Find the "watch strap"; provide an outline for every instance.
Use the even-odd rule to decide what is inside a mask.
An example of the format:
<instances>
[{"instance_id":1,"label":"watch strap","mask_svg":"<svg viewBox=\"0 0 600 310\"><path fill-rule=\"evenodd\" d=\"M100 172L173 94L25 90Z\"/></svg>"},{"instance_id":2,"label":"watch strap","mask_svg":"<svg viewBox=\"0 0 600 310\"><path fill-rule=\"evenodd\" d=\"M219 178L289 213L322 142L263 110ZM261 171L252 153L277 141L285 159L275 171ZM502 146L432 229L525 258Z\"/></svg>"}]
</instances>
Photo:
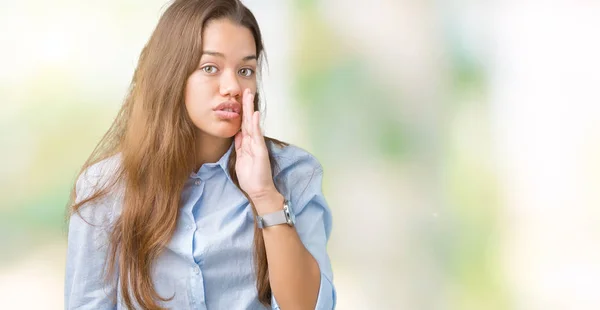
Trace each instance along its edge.
<instances>
[{"instance_id":1,"label":"watch strap","mask_svg":"<svg viewBox=\"0 0 600 310\"><path fill-rule=\"evenodd\" d=\"M270 213L258 217L258 224L259 228L261 228L278 225L282 224L286 224L288 222L285 211L283 210L282 210Z\"/></svg>"},{"instance_id":2,"label":"watch strap","mask_svg":"<svg viewBox=\"0 0 600 310\"><path fill-rule=\"evenodd\" d=\"M256 217L258 227L261 228L283 224L286 224L290 226L295 226L295 217L292 210L288 200L284 200L283 206L283 210L281 210Z\"/></svg>"}]
</instances>

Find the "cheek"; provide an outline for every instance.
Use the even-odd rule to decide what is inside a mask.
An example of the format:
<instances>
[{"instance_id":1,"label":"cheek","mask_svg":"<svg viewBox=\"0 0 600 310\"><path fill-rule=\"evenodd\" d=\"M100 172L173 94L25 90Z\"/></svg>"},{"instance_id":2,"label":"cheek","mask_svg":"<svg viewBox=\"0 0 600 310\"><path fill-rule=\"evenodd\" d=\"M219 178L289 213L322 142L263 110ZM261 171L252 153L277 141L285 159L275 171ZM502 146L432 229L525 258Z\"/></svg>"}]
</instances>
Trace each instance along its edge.
<instances>
[{"instance_id":1,"label":"cheek","mask_svg":"<svg viewBox=\"0 0 600 310\"><path fill-rule=\"evenodd\" d=\"M256 93L257 89L257 83L256 79L251 79L253 80L247 80L244 84L243 89L248 88L253 92L251 93Z\"/></svg>"},{"instance_id":2,"label":"cheek","mask_svg":"<svg viewBox=\"0 0 600 310\"><path fill-rule=\"evenodd\" d=\"M193 121L212 108L211 103L212 105L211 98L213 97L214 87L213 83L204 79L200 76L192 74L187 82L185 92L185 103L189 116Z\"/></svg>"}]
</instances>

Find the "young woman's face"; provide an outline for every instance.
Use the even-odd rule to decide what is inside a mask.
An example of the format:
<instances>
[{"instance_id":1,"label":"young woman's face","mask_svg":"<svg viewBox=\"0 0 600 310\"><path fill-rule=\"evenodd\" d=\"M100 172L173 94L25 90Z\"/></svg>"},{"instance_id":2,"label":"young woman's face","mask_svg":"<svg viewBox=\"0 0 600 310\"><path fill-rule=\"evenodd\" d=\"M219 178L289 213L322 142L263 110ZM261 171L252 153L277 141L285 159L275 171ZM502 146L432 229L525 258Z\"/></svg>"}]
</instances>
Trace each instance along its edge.
<instances>
[{"instance_id":1,"label":"young woman's face","mask_svg":"<svg viewBox=\"0 0 600 310\"><path fill-rule=\"evenodd\" d=\"M196 127L204 134L216 137L225 138L233 137L240 129L242 117L242 95L245 89L249 88L252 93L256 93L257 79L256 81L257 59L254 37L249 29L234 23L227 19L216 19L208 22L203 30L202 39L203 50L198 69L191 74L187 80L185 94L185 103L188 114Z\"/></svg>"}]
</instances>

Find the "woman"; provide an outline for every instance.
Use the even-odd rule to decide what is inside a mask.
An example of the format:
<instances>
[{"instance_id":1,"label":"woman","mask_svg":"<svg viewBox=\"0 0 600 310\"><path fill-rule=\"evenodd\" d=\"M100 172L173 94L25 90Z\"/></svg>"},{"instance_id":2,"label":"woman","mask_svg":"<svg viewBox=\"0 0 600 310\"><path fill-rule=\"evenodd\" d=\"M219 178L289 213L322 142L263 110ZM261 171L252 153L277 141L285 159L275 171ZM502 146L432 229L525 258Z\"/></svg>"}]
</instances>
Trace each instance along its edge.
<instances>
[{"instance_id":1,"label":"woman","mask_svg":"<svg viewBox=\"0 0 600 310\"><path fill-rule=\"evenodd\" d=\"M253 14L237 0L176 0L165 12L141 54L128 95L115 121L83 167L74 189L69 228L65 291L65 309L265 309L332 309L335 305L335 290L332 284L332 272L326 248L331 229L331 214L321 191L322 168L315 158L299 148L262 136L259 125L260 117L256 74L264 57L261 35Z\"/></svg>"}]
</instances>

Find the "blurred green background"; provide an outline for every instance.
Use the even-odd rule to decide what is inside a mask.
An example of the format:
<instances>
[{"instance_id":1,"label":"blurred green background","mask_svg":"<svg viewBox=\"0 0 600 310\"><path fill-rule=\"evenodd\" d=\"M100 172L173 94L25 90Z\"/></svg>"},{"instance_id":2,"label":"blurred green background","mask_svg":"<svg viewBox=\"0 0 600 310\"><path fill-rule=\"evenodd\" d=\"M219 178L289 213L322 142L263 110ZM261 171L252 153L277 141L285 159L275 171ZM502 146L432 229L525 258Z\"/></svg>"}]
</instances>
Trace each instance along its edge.
<instances>
[{"instance_id":1,"label":"blurred green background","mask_svg":"<svg viewBox=\"0 0 600 310\"><path fill-rule=\"evenodd\" d=\"M556 3L485 1L438 1L244 0L255 14L263 32L269 63L262 82L267 109L266 134L305 148L317 156L325 168L324 191L334 214L334 229L329 245L340 309L599 309L600 295L594 287L600 285L600 119L600 69L599 4L594 2ZM4 1L0 2L0 239L0 296L6 309L61 309L63 305L63 275L66 244L65 205L78 170L115 117L122 102L140 52L165 6L165 1Z\"/></svg>"}]
</instances>

